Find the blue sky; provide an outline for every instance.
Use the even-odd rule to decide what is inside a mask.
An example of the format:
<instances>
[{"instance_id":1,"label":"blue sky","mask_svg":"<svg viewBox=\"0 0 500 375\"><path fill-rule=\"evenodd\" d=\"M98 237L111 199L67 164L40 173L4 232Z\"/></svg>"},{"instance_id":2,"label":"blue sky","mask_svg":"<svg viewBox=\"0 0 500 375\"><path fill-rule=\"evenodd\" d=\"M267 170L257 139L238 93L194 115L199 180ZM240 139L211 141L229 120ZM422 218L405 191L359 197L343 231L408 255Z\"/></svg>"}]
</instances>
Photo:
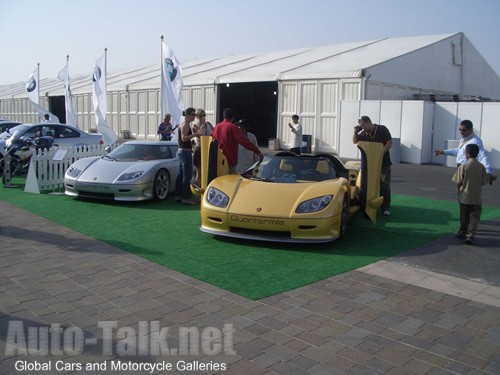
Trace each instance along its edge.
<instances>
[{"instance_id":1,"label":"blue sky","mask_svg":"<svg viewBox=\"0 0 500 375\"><path fill-rule=\"evenodd\" d=\"M0 54L1 58L0 85L24 81L40 62L40 78L56 78L58 72L65 66L66 55L70 55L70 75L90 74L94 63L108 47L108 71L158 63L160 59L160 36L164 34L166 42L180 61L198 57L203 58L245 53L318 46L380 38L454 33L462 31L496 72L500 75L500 0L262 0L32 0L0 0Z\"/></svg>"}]
</instances>

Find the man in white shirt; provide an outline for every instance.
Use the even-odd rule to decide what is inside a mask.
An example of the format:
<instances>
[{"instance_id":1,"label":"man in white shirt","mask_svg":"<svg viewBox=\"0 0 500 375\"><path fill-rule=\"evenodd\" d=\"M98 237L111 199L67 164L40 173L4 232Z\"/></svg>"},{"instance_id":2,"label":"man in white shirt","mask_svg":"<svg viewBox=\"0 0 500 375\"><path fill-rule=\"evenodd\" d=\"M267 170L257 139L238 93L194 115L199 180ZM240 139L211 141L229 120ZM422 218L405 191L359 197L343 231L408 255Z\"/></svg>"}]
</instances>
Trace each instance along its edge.
<instances>
[{"instance_id":1,"label":"man in white shirt","mask_svg":"<svg viewBox=\"0 0 500 375\"><path fill-rule=\"evenodd\" d=\"M242 146L238 144L238 162L236 168L238 174L242 173L255 163L260 158L252 151L248 150ZM255 135L249 132L248 131L248 123L246 119L242 119L235 124L242 130L242 132L255 146L259 146Z\"/></svg>"},{"instance_id":2,"label":"man in white shirt","mask_svg":"<svg viewBox=\"0 0 500 375\"><path fill-rule=\"evenodd\" d=\"M302 141L302 127L300 123L299 122L299 116L295 114L295 115L292 116L292 120L293 124L291 123L287 124L292 132L292 138L290 151L294 152L298 155L300 155L301 151Z\"/></svg>"},{"instance_id":3,"label":"man in white shirt","mask_svg":"<svg viewBox=\"0 0 500 375\"><path fill-rule=\"evenodd\" d=\"M461 138L459 146L456 148L444 150L435 150L435 156L442 155L456 156L457 167L467 162L467 159L465 155L465 149L468 144L476 144L479 148L479 152L477 159L480 163L484 165L488 176L490 186L497 177L493 174L493 170L489 161L487 153L484 148L482 141L473 131L473 123L469 120L464 120L460 123L459 130L461 134Z\"/></svg>"}]
</instances>

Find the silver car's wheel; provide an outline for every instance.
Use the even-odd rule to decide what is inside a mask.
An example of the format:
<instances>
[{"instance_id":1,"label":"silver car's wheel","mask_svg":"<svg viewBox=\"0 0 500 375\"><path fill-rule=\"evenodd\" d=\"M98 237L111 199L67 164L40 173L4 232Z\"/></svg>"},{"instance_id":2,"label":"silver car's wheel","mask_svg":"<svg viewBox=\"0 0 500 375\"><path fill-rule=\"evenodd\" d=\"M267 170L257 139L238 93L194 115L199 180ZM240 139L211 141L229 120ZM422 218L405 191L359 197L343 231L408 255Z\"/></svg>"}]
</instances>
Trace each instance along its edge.
<instances>
[{"instance_id":1,"label":"silver car's wheel","mask_svg":"<svg viewBox=\"0 0 500 375\"><path fill-rule=\"evenodd\" d=\"M154 199L160 201L165 200L169 192L170 186L170 177L168 173L165 169L161 169L156 175L155 177L153 189Z\"/></svg>"}]
</instances>

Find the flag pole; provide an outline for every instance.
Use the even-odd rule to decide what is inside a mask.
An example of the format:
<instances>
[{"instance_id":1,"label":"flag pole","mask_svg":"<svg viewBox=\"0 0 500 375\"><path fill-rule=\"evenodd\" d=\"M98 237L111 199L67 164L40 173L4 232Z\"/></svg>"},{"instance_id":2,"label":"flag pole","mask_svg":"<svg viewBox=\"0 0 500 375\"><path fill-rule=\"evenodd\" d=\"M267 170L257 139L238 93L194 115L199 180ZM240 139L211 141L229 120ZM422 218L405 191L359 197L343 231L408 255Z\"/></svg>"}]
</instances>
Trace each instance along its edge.
<instances>
[{"instance_id":1,"label":"flag pole","mask_svg":"<svg viewBox=\"0 0 500 375\"><path fill-rule=\"evenodd\" d=\"M37 91L38 101L40 97L40 64L38 61L37 66Z\"/></svg>"},{"instance_id":2,"label":"flag pole","mask_svg":"<svg viewBox=\"0 0 500 375\"><path fill-rule=\"evenodd\" d=\"M164 108L164 97L163 99L164 91L164 79L163 81L164 73L163 50L162 46L163 46L164 39L164 35L161 35L160 40L160 57L161 77L161 104L162 102L160 116L162 119L164 115L165 117L166 112L166 108Z\"/></svg>"},{"instance_id":3,"label":"flag pole","mask_svg":"<svg viewBox=\"0 0 500 375\"><path fill-rule=\"evenodd\" d=\"M104 49L105 53L104 65L105 75L105 83L107 89L107 49L108 51L107 47Z\"/></svg>"}]
</instances>

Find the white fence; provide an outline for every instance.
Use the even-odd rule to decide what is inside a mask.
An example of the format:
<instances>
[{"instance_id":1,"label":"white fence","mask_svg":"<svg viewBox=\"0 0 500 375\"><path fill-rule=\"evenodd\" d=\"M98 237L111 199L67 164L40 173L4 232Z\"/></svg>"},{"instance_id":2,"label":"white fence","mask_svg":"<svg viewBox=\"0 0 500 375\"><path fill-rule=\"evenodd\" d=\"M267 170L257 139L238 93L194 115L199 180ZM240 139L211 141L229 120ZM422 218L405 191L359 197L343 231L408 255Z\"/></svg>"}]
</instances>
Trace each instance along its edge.
<instances>
[{"instance_id":1,"label":"white fence","mask_svg":"<svg viewBox=\"0 0 500 375\"><path fill-rule=\"evenodd\" d=\"M66 147L53 147L49 150L40 150L35 155L34 153L31 159L25 187L26 192L38 193L43 190L51 190L56 191L64 189L64 176L66 171L70 165L79 159L92 156L100 156L106 154L105 145L94 145L92 146L83 146L64 148Z\"/></svg>"}]
</instances>

